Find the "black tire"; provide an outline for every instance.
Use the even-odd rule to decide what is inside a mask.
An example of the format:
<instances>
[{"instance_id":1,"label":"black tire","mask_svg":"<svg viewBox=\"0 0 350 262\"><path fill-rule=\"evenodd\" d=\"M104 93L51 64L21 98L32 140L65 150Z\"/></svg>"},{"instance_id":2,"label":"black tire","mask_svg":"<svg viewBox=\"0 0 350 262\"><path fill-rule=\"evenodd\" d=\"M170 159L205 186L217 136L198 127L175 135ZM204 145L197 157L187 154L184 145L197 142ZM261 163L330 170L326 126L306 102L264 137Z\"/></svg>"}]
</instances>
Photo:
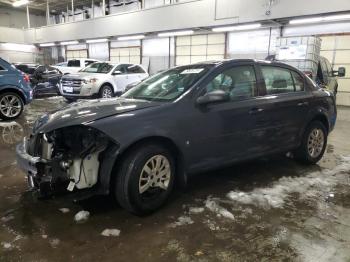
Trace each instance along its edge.
<instances>
[{"instance_id":1,"label":"black tire","mask_svg":"<svg viewBox=\"0 0 350 262\"><path fill-rule=\"evenodd\" d=\"M0 119L5 120L13 120L19 117L22 113L24 109L24 104L23 100L18 94L11 92L6 92L1 94L0 95L0 101L1 103L2 99L8 96L12 96L17 98L18 100L19 112L15 114L17 115L12 116L8 116L4 113L2 111L0 107Z\"/></svg>"},{"instance_id":2,"label":"black tire","mask_svg":"<svg viewBox=\"0 0 350 262\"><path fill-rule=\"evenodd\" d=\"M105 85L107 84L103 85L100 89L99 94L99 98L110 98L114 96L114 92L112 87L109 85ZM106 92L110 93L111 96L109 97L105 97L104 94Z\"/></svg>"},{"instance_id":3,"label":"black tire","mask_svg":"<svg viewBox=\"0 0 350 262\"><path fill-rule=\"evenodd\" d=\"M149 214L155 211L164 205L173 189L175 177L175 162L173 157L167 149L157 144L143 144L133 149L122 159L120 168L118 170L117 178L115 181L115 195L120 205L127 210L132 213L140 216ZM139 184L142 171L148 161L159 154L168 160L170 172L170 180L167 189L162 189L158 187L152 187L150 188L142 194L140 193Z\"/></svg>"},{"instance_id":4,"label":"black tire","mask_svg":"<svg viewBox=\"0 0 350 262\"><path fill-rule=\"evenodd\" d=\"M77 99L75 98L65 97L65 99L68 103L72 103L77 101Z\"/></svg>"},{"instance_id":5,"label":"black tire","mask_svg":"<svg viewBox=\"0 0 350 262\"><path fill-rule=\"evenodd\" d=\"M327 139L328 133L326 128L322 122L318 121L312 121L307 127L304 133L300 147L296 150L295 155L297 160L305 164L315 164L323 157L327 144ZM318 150L318 151L317 155L312 155L308 149L309 139L310 135L316 130L320 130L323 134L323 144L322 149Z\"/></svg>"}]
</instances>

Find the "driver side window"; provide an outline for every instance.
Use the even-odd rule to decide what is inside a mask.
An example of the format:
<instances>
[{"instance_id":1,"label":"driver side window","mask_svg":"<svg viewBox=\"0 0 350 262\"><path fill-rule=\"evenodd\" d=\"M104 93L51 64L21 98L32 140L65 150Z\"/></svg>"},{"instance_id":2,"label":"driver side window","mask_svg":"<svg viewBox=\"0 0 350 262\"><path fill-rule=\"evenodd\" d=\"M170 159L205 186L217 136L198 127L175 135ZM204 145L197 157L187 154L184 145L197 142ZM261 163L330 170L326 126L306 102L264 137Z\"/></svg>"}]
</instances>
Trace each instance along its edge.
<instances>
[{"instance_id":1,"label":"driver side window","mask_svg":"<svg viewBox=\"0 0 350 262\"><path fill-rule=\"evenodd\" d=\"M206 87L206 93L208 93L216 90L220 90L224 91L229 94L231 101L235 101L244 100L257 96L257 83L256 78L255 71L253 66L236 66L222 72L215 77Z\"/></svg>"}]
</instances>

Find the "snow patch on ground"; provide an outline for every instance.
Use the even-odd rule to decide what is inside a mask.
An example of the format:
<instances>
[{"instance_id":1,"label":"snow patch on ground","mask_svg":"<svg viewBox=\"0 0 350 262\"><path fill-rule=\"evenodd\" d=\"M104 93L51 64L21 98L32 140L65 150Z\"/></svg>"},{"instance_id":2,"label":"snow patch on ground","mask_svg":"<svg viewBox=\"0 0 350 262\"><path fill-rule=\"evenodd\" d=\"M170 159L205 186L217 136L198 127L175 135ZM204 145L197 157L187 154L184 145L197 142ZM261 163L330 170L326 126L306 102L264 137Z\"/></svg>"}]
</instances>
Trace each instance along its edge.
<instances>
[{"instance_id":1,"label":"snow patch on ground","mask_svg":"<svg viewBox=\"0 0 350 262\"><path fill-rule=\"evenodd\" d=\"M1 218L1 221L5 223L10 221L14 219L15 217L11 214L6 216L5 216Z\"/></svg>"},{"instance_id":2,"label":"snow patch on ground","mask_svg":"<svg viewBox=\"0 0 350 262\"><path fill-rule=\"evenodd\" d=\"M70 211L70 209L68 208L61 208L58 210L64 214L71 212Z\"/></svg>"},{"instance_id":3,"label":"snow patch on ground","mask_svg":"<svg viewBox=\"0 0 350 262\"><path fill-rule=\"evenodd\" d=\"M218 201L209 197L208 198L205 202L205 204L206 208L210 210L212 212L216 213L218 217L224 217L233 220L235 219L234 215L225 208L220 206L217 202Z\"/></svg>"},{"instance_id":4,"label":"snow patch on ground","mask_svg":"<svg viewBox=\"0 0 350 262\"><path fill-rule=\"evenodd\" d=\"M56 238L52 239L49 241L49 242L52 248L57 248L60 243L60 240Z\"/></svg>"},{"instance_id":5,"label":"snow patch on ground","mask_svg":"<svg viewBox=\"0 0 350 262\"><path fill-rule=\"evenodd\" d=\"M204 212L205 209L202 207L190 207L189 209L189 213L192 214L199 214L203 212Z\"/></svg>"},{"instance_id":6,"label":"snow patch on ground","mask_svg":"<svg viewBox=\"0 0 350 262\"><path fill-rule=\"evenodd\" d=\"M174 228L180 226L189 225L194 223L194 221L190 218L192 217L186 216L182 216L180 217L179 217L177 221L170 224L169 227Z\"/></svg>"},{"instance_id":7,"label":"snow patch on ground","mask_svg":"<svg viewBox=\"0 0 350 262\"><path fill-rule=\"evenodd\" d=\"M117 237L119 236L121 231L117 229L105 229L101 234L102 236L109 237Z\"/></svg>"},{"instance_id":8,"label":"snow patch on ground","mask_svg":"<svg viewBox=\"0 0 350 262\"><path fill-rule=\"evenodd\" d=\"M15 247L10 243L6 242L2 242L1 244L4 249L7 250L11 250Z\"/></svg>"},{"instance_id":9,"label":"snow patch on ground","mask_svg":"<svg viewBox=\"0 0 350 262\"><path fill-rule=\"evenodd\" d=\"M227 196L230 200L241 204L252 205L264 208L264 209L277 208L281 208L283 207L288 196L293 193L299 193L301 198L310 199L320 197L320 191L325 195L333 196L328 192L331 192L333 187L339 183L339 180L344 173L349 173L350 169L350 157L341 157L340 164L331 170L324 170L317 172L313 172L307 175L298 177L283 177L273 183L270 187L264 188L257 188L249 192L236 191L232 191L227 194Z\"/></svg>"},{"instance_id":10,"label":"snow patch on ground","mask_svg":"<svg viewBox=\"0 0 350 262\"><path fill-rule=\"evenodd\" d=\"M75 222L80 223L82 223L88 220L90 215L90 212L86 211L83 210L83 211L78 212L75 216L74 218Z\"/></svg>"}]
</instances>

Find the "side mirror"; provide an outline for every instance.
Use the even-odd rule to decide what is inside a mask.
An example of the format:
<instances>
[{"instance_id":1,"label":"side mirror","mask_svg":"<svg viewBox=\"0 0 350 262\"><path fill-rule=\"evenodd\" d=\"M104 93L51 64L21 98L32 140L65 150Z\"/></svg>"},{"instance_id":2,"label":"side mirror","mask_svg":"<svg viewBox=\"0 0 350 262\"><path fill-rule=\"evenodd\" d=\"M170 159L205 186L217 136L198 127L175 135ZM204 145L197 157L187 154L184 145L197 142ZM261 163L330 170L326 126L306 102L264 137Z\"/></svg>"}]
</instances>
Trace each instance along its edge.
<instances>
[{"instance_id":1,"label":"side mirror","mask_svg":"<svg viewBox=\"0 0 350 262\"><path fill-rule=\"evenodd\" d=\"M115 71L111 74L114 75L121 75L122 73L122 72L118 70L116 71Z\"/></svg>"},{"instance_id":2,"label":"side mirror","mask_svg":"<svg viewBox=\"0 0 350 262\"><path fill-rule=\"evenodd\" d=\"M222 90L214 90L216 91L212 91L202 96L197 98L197 101L196 101L198 105L203 105L211 103L225 102L230 100L230 95L226 92Z\"/></svg>"},{"instance_id":3,"label":"side mirror","mask_svg":"<svg viewBox=\"0 0 350 262\"><path fill-rule=\"evenodd\" d=\"M333 73L335 73L335 76L342 77L344 77L346 75L346 71L345 67L340 67L339 66L338 71L334 71Z\"/></svg>"}]
</instances>

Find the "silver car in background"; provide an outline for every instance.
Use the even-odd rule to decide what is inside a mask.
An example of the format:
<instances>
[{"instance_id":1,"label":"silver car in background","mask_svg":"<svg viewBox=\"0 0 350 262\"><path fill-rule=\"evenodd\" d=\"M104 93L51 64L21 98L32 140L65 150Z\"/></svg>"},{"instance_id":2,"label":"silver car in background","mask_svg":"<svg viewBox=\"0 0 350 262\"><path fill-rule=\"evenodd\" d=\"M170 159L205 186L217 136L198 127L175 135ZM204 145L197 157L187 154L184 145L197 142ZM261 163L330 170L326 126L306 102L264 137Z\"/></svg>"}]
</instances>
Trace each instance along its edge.
<instances>
[{"instance_id":1,"label":"silver car in background","mask_svg":"<svg viewBox=\"0 0 350 262\"><path fill-rule=\"evenodd\" d=\"M141 65L131 64L120 64L109 62L97 62L88 66L77 73L63 76L60 83L60 94L67 99L72 101L83 98L108 98L121 95L129 84L142 81L149 76L145 70Z\"/></svg>"}]
</instances>

